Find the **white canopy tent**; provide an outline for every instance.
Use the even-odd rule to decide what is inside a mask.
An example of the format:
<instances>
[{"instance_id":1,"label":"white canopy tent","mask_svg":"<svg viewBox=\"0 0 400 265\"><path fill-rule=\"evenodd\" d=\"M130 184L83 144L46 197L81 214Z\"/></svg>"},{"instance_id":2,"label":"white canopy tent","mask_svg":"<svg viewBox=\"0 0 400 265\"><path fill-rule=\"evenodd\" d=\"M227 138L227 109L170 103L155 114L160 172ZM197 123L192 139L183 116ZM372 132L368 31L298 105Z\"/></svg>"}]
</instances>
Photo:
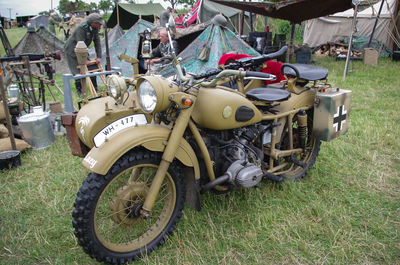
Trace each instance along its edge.
<instances>
[{"instance_id":1,"label":"white canopy tent","mask_svg":"<svg viewBox=\"0 0 400 265\"><path fill-rule=\"evenodd\" d=\"M314 47L330 42L336 42L348 36L352 33L352 22L354 13L354 9L348 9L348 10L324 17L313 19L306 21L304 36L304 43L308 44L309 46ZM393 36L393 30L397 28L392 17L392 16L396 17L399 9L397 0L385 0L383 6L373 38L383 43L388 49L393 49L393 39L390 37ZM370 36L381 4L381 1L357 14L357 35L361 35Z\"/></svg>"}]
</instances>

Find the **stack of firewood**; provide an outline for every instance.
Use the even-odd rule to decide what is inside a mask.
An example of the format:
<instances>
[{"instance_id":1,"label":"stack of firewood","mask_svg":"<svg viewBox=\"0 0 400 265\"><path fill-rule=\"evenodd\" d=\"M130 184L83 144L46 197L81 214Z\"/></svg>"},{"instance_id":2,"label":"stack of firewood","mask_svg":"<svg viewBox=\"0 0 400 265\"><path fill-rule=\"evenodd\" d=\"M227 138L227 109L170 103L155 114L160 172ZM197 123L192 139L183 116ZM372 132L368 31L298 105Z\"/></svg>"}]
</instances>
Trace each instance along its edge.
<instances>
[{"instance_id":1,"label":"stack of firewood","mask_svg":"<svg viewBox=\"0 0 400 265\"><path fill-rule=\"evenodd\" d=\"M317 57L321 57L328 56L338 58L347 56L348 49L348 45L341 43L335 43L329 42L331 43L324 44L318 47L314 52ZM362 57L362 52L352 51L351 53L351 57Z\"/></svg>"}]
</instances>

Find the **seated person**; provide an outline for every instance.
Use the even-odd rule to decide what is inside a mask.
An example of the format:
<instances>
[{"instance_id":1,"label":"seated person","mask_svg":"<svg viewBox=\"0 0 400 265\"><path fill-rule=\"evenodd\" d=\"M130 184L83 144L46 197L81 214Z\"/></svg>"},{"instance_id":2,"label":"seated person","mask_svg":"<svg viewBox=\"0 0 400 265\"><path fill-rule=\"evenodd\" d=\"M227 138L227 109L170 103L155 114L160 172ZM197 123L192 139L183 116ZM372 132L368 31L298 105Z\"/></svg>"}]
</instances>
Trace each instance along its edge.
<instances>
[{"instance_id":1,"label":"seated person","mask_svg":"<svg viewBox=\"0 0 400 265\"><path fill-rule=\"evenodd\" d=\"M162 28L160 32L160 42L158 46L152 51L152 59L147 59L147 63L150 73L155 72L162 66L171 62L173 58L172 53L172 48L169 42L168 34L166 29ZM176 41L174 39L173 41L173 45L175 54L177 55L179 51L178 45Z\"/></svg>"}]
</instances>

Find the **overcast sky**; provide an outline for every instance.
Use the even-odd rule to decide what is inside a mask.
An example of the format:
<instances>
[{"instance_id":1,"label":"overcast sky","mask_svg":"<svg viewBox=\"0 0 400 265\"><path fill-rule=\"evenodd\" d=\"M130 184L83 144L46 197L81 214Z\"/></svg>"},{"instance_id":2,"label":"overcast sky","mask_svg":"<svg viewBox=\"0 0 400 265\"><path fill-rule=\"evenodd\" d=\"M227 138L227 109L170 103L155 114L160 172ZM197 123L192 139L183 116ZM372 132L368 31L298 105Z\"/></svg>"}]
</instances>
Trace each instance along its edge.
<instances>
[{"instance_id":1,"label":"overcast sky","mask_svg":"<svg viewBox=\"0 0 400 265\"><path fill-rule=\"evenodd\" d=\"M59 4L59 0L0 0L0 14L3 16L8 18L10 16L10 12L9 8L11 8L11 18L15 18L17 12L17 16L28 15L37 15L41 11L46 11L50 10L53 5L53 9L57 8ZM88 3L93 2L98 3L100 0L82 0Z\"/></svg>"},{"instance_id":2,"label":"overcast sky","mask_svg":"<svg viewBox=\"0 0 400 265\"><path fill-rule=\"evenodd\" d=\"M11 17L14 19L17 13L17 16L32 15L36 15L42 11L47 11L52 8L56 10L59 4L59 0L0 0L0 12L1 16L9 18L10 16L10 12L9 8L11 8ZM153 0L154 4L155 3L159 2L165 7L169 6L162 0ZM97 4L101 0L82 0L87 3L94 2ZM135 3L147 3L149 0L136 0Z\"/></svg>"}]
</instances>

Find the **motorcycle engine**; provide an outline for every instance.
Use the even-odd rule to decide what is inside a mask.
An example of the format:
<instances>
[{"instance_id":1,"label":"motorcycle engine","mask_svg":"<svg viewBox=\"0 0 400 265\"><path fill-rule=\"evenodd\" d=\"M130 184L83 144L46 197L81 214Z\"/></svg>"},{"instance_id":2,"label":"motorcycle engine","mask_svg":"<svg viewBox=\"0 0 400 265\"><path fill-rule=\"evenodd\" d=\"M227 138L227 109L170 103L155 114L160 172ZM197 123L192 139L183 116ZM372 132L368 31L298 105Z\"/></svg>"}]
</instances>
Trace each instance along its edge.
<instances>
[{"instance_id":1,"label":"motorcycle engine","mask_svg":"<svg viewBox=\"0 0 400 265\"><path fill-rule=\"evenodd\" d=\"M263 174L263 173L260 167L258 167L251 163L249 163L243 160L237 160L231 165L225 173L225 174L229 176L229 182L237 186L248 187L252 187L256 185L261 181Z\"/></svg>"},{"instance_id":2,"label":"motorcycle engine","mask_svg":"<svg viewBox=\"0 0 400 265\"><path fill-rule=\"evenodd\" d=\"M235 186L248 187L252 187L258 184L261 180L263 175L262 166L264 155L261 149L254 146L258 141L260 132L259 128L255 126L250 126L237 129L231 131L215 132L212 132L220 135L214 135L208 134L205 140L210 148L210 153L215 164L215 172L221 176L229 176L228 181Z\"/></svg>"}]
</instances>

